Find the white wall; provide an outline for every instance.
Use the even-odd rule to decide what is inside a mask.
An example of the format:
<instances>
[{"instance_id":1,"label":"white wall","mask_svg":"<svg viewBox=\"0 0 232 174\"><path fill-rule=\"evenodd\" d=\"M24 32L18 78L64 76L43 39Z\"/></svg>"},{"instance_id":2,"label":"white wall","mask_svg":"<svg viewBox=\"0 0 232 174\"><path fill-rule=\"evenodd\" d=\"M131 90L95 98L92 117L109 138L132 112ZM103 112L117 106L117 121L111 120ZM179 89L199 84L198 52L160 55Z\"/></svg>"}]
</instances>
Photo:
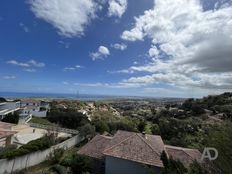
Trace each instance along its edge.
<instances>
[{"instance_id":1,"label":"white wall","mask_svg":"<svg viewBox=\"0 0 232 174\"><path fill-rule=\"evenodd\" d=\"M33 116L38 117L46 117L47 115L47 111L32 111L30 112Z\"/></svg>"},{"instance_id":2,"label":"white wall","mask_svg":"<svg viewBox=\"0 0 232 174\"><path fill-rule=\"evenodd\" d=\"M16 157L15 159L7 160L9 159L4 159L0 160L0 174L10 173L12 172L21 170L38 164L44 161L49 157L50 153L54 151L54 149L61 148L62 148L66 149L74 146L79 143L83 140L79 135L77 135L57 145L51 147L51 148L41 151L39 151L25 155L20 157Z\"/></svg>"}]
</instances>

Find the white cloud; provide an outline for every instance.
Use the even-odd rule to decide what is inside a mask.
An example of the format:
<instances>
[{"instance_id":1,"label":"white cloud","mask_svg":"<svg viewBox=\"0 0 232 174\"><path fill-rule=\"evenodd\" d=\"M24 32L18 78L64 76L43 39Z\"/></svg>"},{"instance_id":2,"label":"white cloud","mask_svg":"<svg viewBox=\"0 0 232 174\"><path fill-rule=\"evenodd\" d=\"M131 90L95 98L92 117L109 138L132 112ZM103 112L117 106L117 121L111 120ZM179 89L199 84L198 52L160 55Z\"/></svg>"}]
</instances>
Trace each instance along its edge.
<instances>
[{"instance_id":1,"label":"white cloud","mask_svg":"<svg viewBox=\"0 0 232 174\"><path fill-rule=\"evenodd\" d=\"M28 62L28 63L35 67L36 67L40 68L45 67L45 63L41 62L36 62L35 60L31 60L29 61Z\"/></svg>"},{"instance_id":2,"label":"white cloud","mask_svg":"<svg viewBox=\"0 0 232 174\"><path fill-rule=\"evenodd\" d=\"M38 61L32 59L26 62L20 62L15 60L11 60L7 61L7 64L9 64L17 66L24 68L23 70L27 72L35 72L37 71L36 68L42 68L46 66L45 63L41 62L36 62Z\"/></svg>"},{"instance_id":3,"label":"white cloud","mask_svg":"<svg viewBox=\"0 0 232 174\"><path fill-rule=\"evenodd\" d=\"M151 47L148 52L151 57L157 57L148 63L142 66L131 66L126 70L131 71L147 72L148 75L129 78L124 81L129 83L154 84L166 84L178 87L187 87L190 89L195 89L213 92L215 89L222 90L232 90L232 62L232 29L232 6L228 5L212 10L204 11L200 0L156 0L155 3L154 8L146 11L140 16L135 18L135 23L131 30L127 30L122 33L121 38L125 40L134 41L141 41L145 39L151 40ZM165 58L157 55L165 55ZM158 44L158 48L154 46Z\"/></svg>"},{"instance_id":4,"label":"white cloud","mask_svg":"<svg viewBox=\"0 0 232 174\"><path fill-rule=\"evenodd\" d=\"M36 69L32 68L26 68L28 69L24 69L24 71L32 73L38 71Z\"/></svg>"},{"instance_id":5,"label":"white cloud","mask_svg":"<svg viewBox=\"0 0 232 174\"><path fill-rule=\"evenodd\" d=\"M67 0L69 1L63 0L29 0L29 3L31 7L32 12L34 13L37 18L42 19L51 24L57 29L59 34L66 37L73 37L77 36L78 37L83 35L84 33L85 27L89 24L92 19L96 17L96 13L100 7L99 6L94 0Z\"/></svg>"},{"instance_id":6,"label":"white cloud","mask_svg":"<svg viewBox=\"0 0 232 174\"><path fill-rule=\"evenodd\" d=\"M70 43L63 41L59 41L57 42L65 48L68 49L70 47Z\"/></svg>"},{"instance_id":7,"label":"white cloud","mask_svg":"<svg viewBox=\"0 0 232 174\"><path fill-rule=\"evenodd\" d=\"M121 18L122 16L125 12L127 8L127 0L109 0L109 4L108 13L109 16L115 16Z\"/></svg>"},{"instance_id":8,"label":"white cloud","mask_svg":"<svg viewBox=\"0 0 232 174\"><path fill-rule=\"evenodd\" d=\"M148 51L150 57L152 58L156 58L159 54L159 51L155 45L154 45L149 49L149 53Z\"/></svg>"},{"instance_id":9,"label":"white cloud","mask_svg":"<svg viewBox=\"0 0 232 174\"><path fill-rule=\"evenodd\" d=\"M138 88L142 86L141 84L135 84L137 83L132 84L132 83L121 82L119 83L75 83L73 84L77 86L92 87L97 87L112 88L116 89L125 88Z\"/></svg>"},{"instance_id":10,"label":"white cloud","mask_svg":"<svg viewBox=\"0 0 232 174\"><path fill-rule=\"evenodd\" d=\"M62 70L67 71L75 71L81 68L83 68L83 67L79 65L75 65L74 67L66 67Z\"/></svg>"},{"instance_id":11,"label":"white cloud","mask_svg":"<svg viewBox=\"0 0 232 174\"><path fill-rule=\"evenodd\" d=\"M31 31L30 30L24 23L20 23L19 25L24 31L25 32L27 33Z\"/></svg>"},{"instance_id":12,"label":"white cloud","mask_svg":"<svg viewBox=\"0 0 232 174\"><path fill-rule=\"evenodd\" d=\"M122 50L122 51L126 49L127 49L127 45L123 43L119 44L121 43L115 43L117 44L113 44L110 46L118 50Z\"/></svg>"},{"instance_id":13,"label":"white cloud","mask_svg":"<svg viewBox=\"0 0 232 174\"><path fill-rule=\"evenodd\" d=\"M23 67L29 67L31 66L27 63L19 62L15 60L10 60L6 62L9 64L10 64Z\"/></svg>"},{"instance_id":14,"label":"white cloud","mask_svg":"<svg viewBox=\"0 0 232 174\"><path fill-rule=\"evenodd\" d=\"M108 73L113 74L118 74L123 73L128 74L132 74L135 72L132 70L128 69L124 69L122 70L112 71L108 71Z\"/></svg>"},{"instance_id":15,"label":"white cloud","mask_svg":"<svg viewBox=\"0 0 232 174\"><path fill-rule=\"evenodd\" d=\"M108 48L104 46L100 46L98 49L98 51L90 54L90 55L92 59L92 60L103 59L109 56L110 54L110 52Z\"/></svg>"},{"instance_id":16,"label":"white cloud","mask_svg":"<svg viewBox=\"0 0 232 174\"><path fill-rule=\"evenodd\" d=\"M10 76L3 76L3 79L8 80L16 79L16 76L12 75Z\"/></svg>"},{"instance_id":17,"label":"white cloud","mask_svg":"<svg viewBox=\"0 0 232 174\"><path fill-rule=\"evenodd\" d=\"M69 83L65 81L61 83L64 85L69 85Z\"/></svg>"}]
</instances>

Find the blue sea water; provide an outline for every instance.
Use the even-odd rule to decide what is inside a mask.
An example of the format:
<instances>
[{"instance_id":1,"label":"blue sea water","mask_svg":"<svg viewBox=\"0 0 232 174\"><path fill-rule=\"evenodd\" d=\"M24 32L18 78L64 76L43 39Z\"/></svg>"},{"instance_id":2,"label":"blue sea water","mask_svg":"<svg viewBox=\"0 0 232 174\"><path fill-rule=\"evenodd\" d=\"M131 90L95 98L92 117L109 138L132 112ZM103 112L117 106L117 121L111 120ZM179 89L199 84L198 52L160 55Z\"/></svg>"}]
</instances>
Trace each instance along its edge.
<instances>
[{"instance_id":1,"label":"blue sea water","mask_svg":"<svg viewBox=\"0 0 232 174\"><path fill-rule=\"evenodd\" d=\"M0 92L0 97L9 98L29 98L42 98L59 99L65 99L74 100L91 101L103 100L110 99L121 98L120 96L116 96L100 95L82 94L64 94L58 93L60 94L50 93L28 93L10 92Z\"/></svg>"}]
</instances>

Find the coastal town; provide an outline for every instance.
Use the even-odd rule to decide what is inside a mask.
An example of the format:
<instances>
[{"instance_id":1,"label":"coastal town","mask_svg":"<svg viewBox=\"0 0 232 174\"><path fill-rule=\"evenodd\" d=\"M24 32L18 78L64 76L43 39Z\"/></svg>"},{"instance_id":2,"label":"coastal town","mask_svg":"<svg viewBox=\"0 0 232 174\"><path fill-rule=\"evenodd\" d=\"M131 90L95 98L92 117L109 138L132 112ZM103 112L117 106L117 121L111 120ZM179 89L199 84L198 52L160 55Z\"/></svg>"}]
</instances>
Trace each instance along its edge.
<instances>
[{"instance_id":1,"label":"coastal town","mask_svg":"<svg viewBox=\"0 0 232 174\"><path fill-rule=\"evenodd\" d=\"M232 0L0 0L0 174L232 174Z\"/></svg>"},{"instance_id":2,"label":"coastal town","mask_svg":"<svg viewBox=\"0 0 232 174\"><path fill-rule=\"evenodd\" d=\"M206 146L207 148L208 134L216 127L227 127L228 122L231 118L232 110L222 110L232 102L231 97L232 93L225 93L218 96L210 96L200 99L195 100L191 99L182 100L178 99L152 99L146 98L142 99L109 99L97 101L89 101L54 99L43 100L39 98L15 99L9 99L1 98L1 104L0 141L0 173L9 173L23 171L27 174L33 171L36 166L40 166L41 170L35 171L39 174L45 172L49 173L53 171L59 173L62 171L69 172L83 172L87 171L95 174L110 174L127 173L133 171L133 173L144 174L148 172L163 173L167 168L165 160L170 160L170 165L177 165L188 172L198 170L204 174L212 170L206 166L214 165L202 159L203 151ZM223 102L219 105L212 105L212 101L217 102ZM65 160L71 160L67 165Z\"/></svg>"}]
</instances>

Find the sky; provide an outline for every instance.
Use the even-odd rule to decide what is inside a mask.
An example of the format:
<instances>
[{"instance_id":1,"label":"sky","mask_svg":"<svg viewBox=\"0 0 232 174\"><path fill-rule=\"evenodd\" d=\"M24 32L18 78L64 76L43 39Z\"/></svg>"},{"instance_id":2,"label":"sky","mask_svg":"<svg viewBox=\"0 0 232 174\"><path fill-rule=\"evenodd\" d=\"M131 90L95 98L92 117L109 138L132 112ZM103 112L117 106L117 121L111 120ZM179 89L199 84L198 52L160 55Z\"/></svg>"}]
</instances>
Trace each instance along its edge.
<instances>
[{"instance_id":1,"label":"sky","mask_svg":"<svg viewBox=\"0 0 232 174\"><path fill-rule=\"evenodd\" d=\"M232 0L125 0L23 0L19 1L11 0L2 0L0 7L0 92L69 93L117 95L163 97L200 97L232 90Z\"/></svg>"}]
</instances>

